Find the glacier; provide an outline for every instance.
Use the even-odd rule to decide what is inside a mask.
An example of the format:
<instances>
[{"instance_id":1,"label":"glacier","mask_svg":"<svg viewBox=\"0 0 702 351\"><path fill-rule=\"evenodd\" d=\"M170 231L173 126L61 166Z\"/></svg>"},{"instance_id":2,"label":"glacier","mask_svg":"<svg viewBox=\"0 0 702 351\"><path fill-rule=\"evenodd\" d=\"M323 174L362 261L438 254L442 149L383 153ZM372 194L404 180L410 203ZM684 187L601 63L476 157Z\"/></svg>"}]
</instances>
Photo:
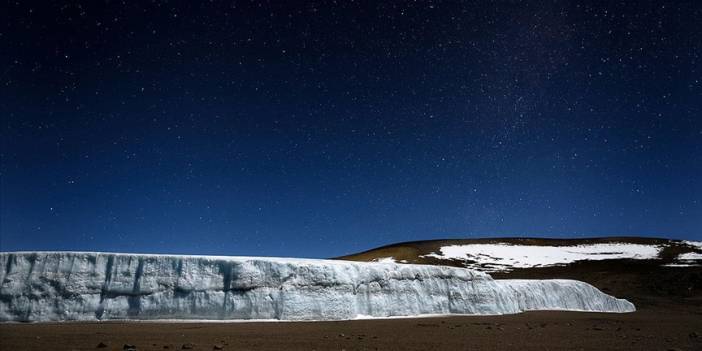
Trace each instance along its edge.
<instances>
[{"instance_id":1,"label":"glacier","mask_svg":"<svg viewBox=\"0 0 702 351\"><path fill-rule=\"evenodd\" d=\"M79 252L0 252L0 321L21 321L32 322L59 321L200 319L207 320L343 320L364 317L381 317L462 314L509 314L535 310L568 310L602 312L630 312L636 310L632 303L605 294L589 284L574 280L495 280L486 273L455 267L385 263L367 263L332 260L248 257L163 255Z\"/></svg>"}]
</instances>

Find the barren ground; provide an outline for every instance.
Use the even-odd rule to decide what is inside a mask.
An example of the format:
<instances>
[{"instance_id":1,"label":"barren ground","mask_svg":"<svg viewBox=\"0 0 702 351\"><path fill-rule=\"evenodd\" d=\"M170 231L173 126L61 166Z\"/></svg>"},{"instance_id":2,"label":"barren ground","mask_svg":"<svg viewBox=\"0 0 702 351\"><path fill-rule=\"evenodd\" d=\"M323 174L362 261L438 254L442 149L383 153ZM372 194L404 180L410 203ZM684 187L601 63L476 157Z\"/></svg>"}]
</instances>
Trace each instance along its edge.
<instances>
[{"instance_id":1,"label":"barren ground","mask_svg":"<svg viewBox=\"0 0 702 351\"><path fill-rule=\"evenodd\" d=\"M329 322L195 323L120 323L112 322L90 323L12 324L0 325L0 350L122 350L125 344L135 345L138 350L181 350L192 346L192 350L213 350L220 347L224 350L343 350L492 350L509 349L532 350L590 350L594 349L621 350L635 349L648 350L702 350L702 309L646 309L630 314L614 314L563 312L535 312L503 316L470 316ZM97 347L101 343L106 344L104 348Z\"/></svg>"}]
</instances>

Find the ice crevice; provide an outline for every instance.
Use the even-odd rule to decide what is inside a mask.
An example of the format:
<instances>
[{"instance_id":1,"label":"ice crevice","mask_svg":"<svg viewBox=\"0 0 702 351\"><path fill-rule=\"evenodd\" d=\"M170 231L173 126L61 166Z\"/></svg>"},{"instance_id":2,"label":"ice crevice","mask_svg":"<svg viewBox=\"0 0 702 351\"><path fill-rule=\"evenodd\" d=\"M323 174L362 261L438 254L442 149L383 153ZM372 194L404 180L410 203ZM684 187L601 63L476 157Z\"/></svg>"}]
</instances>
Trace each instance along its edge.
<instances>
[{"instance_id":1,"label":"ice crevice","mask_svg":"<svg viewBox=\"0 0 702 351\"><path fill-rule=\"evenodd\" d=\"M573 280L494 280L487 274L464 268L386 263L367 263L327 260L249 257L155 255L79 252L19 252L0 254L0 271L3 275L0 284L0 321L41 321L131 319L138 320L181 319L235 320L262 319L291 320L337 320L354 319L359 316L380 317L446 314L504 314L535 310L569 310L603 312L630 312L636 310L630 302L607 295L587 283Z\"/></svg>"}]
</instances>

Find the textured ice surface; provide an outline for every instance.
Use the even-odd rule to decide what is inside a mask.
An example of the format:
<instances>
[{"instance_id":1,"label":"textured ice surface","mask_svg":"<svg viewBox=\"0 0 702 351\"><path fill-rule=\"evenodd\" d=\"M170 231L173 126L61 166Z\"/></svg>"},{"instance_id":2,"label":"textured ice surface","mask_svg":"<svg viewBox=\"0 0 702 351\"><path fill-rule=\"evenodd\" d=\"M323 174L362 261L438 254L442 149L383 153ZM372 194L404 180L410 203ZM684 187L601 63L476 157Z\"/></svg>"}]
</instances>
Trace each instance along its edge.
<instances>
[{"instance_id":1,"label":"textured ice surface","mask_svg":"<svg viewBox=\"0 0 702 351\"><path fill-rule=\"evenodd\" d=\"M572 246L547 246L500 244L479 244L451 245L440 247L440 253L432 253L424 256L442 259L452 259L467 260L466 267L474 266L484 271L499 271L510 270L514 268L528 268L542 266L550 266L570 263L582 260L629 259L653 259L657 258L662 247L657 245L649 245L625 243L603 243Z\"/></svg>"},{"instance_id":2,"label":"textured ice surface","mask_svg":"<svg viewBox=\"0 0 702 351\"><path fill-rule=\"evenodd\" d=\"M547 309L613 312L631 312L635 307L627 301L614 298L585 283L571 280L493 280L489 275L467 269L436 266L275 258L156 255L67 252L0 253L0 321L102 320L115 319L198 319L219 320L252 319L303 320L332 320L353 319L360 316L381 317L435 314L500 314Z\"/></svg>"}]
</instances>

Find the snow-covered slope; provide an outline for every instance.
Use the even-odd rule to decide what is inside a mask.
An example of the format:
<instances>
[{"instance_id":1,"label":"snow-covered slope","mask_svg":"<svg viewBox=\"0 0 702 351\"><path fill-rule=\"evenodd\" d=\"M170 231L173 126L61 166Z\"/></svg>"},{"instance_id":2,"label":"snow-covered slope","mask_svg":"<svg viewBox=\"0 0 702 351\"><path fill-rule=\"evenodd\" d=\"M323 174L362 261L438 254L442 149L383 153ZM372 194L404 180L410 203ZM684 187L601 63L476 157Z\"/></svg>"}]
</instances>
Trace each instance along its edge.
<instances>
[{"instance_id":1,"label":"snow-covered slope","mask_svg":"<svg viewBox=\"0 0 702 351\"><path fill-rule=\"evenodd\" d=\"M494 280L487 274L461 268L421 265L401 265L389 263L361 263L340 261L272 258L161 255L64 252L42 252L38 253L0 253L0 321L98 320L115 319L213 319L342 320L364 316L379 317L436 314L499 314L548 309L617 312L629 312L635 309L631 303L607 295L586 283L570 280Z\"/></svg>"},{"instance_id":2,"label":"snow-covered slope","mask_svg":"<svg viewBox=\"0 0 702 351\"><path fill-rule=\"evenodd\" d=\"M442 246L439 253L433 253L423 256L443 259L466 260L465 266L469 268L478 268L484 271L502 271L517 268L527 268L560 265L585 260L628 259L656 259L662 247L657 245L647 245L627 243L599 243L573 246L549 246L502 244L475 244Z\"/></svg>"}]
</instances>

